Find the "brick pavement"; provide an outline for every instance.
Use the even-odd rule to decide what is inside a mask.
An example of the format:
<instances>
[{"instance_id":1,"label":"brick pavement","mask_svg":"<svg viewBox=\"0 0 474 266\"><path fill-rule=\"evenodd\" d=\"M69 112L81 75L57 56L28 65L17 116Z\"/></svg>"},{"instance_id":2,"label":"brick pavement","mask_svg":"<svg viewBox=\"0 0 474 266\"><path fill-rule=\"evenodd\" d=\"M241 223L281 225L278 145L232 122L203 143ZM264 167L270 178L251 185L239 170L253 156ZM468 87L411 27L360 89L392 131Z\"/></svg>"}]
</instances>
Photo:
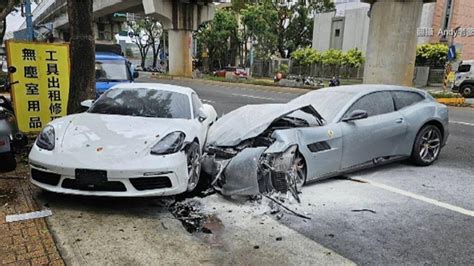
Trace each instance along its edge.
<instances>
[{"instance_id":1,"label":"brick pavement","mask_svg":"<svg viewBox=\"0 0 474 266\"><path fill-rule=\"evenodd\" d=\"M6 215L42 210L34 200L32 195L35 189L29 183L26 178L26 171L18 170L14 172L0 174L0 265L65 265L57 249L52 236L46 223L45 218L8 223L5 220Z\"/></svg>"}]
</instances>

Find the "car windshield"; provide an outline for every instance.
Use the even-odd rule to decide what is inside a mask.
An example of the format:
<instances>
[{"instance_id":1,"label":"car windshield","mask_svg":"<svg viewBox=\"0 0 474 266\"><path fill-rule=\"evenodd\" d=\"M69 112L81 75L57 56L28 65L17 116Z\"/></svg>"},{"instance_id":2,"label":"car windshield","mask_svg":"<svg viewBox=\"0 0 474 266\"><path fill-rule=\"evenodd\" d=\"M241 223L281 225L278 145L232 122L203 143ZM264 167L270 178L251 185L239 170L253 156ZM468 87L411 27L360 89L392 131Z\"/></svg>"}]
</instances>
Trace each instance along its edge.
<instances>
[{"instance_id":1,"label":"car windshield","mask_svg":"<svg viewBox=\"0 0 474 266\"><path fill-rule=\"evenodd\" d=\"M107 91L96 101L89 111L90 113L105 114L121 115L145 117L183 119L191 119L191 114L189 97L185 94L163 90L142 88L116 88Z\"/></svg>"},{"instance_id":2,"label":"car windshield","mask_svg":"<svg viewBox=\"0 0 474 266\"><path fill-rule=\"evenodd\" d=\"M356 92L322 90L320 91L314 91L301 96L293 100L292 102L306 104L310 104L314 106L317 111L327 122L331 122L335 117L350 100L355 96Z\"/></svg>"},{"instance_id":3,"label":"car windshield","mask_svg":"<svg viewBox=\"0 0 474 266\"><path fill-rule=\"evenodd\" d=\"M98 60L95 64L96 81L117 81L130 80L130 76L125 60Z\"/></svg>"}]
</instances>

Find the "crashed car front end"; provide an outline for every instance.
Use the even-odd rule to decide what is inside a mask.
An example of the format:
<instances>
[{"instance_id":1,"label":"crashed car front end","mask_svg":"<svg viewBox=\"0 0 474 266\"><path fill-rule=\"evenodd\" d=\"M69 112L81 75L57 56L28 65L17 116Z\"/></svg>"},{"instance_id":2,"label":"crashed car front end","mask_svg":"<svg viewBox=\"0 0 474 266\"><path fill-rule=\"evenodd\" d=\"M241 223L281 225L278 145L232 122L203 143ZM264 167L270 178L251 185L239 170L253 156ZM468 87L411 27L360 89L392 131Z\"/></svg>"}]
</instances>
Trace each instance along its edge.
<instances>
[{"instance_id":1,"label":"crashed car front end","mask_svg":"<svg viewBox=\"0 0 474 266\"><path fill-rule=\"evenodd\" d=\"M313 126L320 126L324 124L324 120L311 105L299 106L283 105L279 106L275 105L248 106L245 113L251 113L258 109L265 109L264 113L265 119L244 120L247 124L241 132L233 130L231 135L227 130L233 129L233 117L237 115L242 116L242 112L232 115L225 121L218 121L217 130L211 133L202 164L203 170L212 177L212 185L224 195L231 196L249 196L276 191L282 193L289 192L298 200L298 190L305 178L298 174L297 158L298 154L298 143L287 137L290 129ZM227 136L224 142L222 136ZM212 138L219 135L221 138Z\"/></svg>"}]
</instances>

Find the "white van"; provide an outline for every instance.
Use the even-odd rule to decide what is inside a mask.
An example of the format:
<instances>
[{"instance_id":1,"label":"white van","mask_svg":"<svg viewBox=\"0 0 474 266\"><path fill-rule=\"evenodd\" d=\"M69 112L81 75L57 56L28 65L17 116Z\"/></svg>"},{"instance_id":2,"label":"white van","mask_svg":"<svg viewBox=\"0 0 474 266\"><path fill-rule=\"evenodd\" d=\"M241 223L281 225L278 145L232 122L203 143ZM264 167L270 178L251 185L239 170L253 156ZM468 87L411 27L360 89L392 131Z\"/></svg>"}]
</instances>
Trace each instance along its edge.
<instances>
[{"instance_id":1,"label":"white van","mask_svg":"<svg viewBox=\"0 0 474 266\"><path fill-rule=\"evenodd\" d=\"M460 93L464 97L468 98L470 97L474 97L474 60L467 60L465 61L461 61L458 68L456 72L455 80L451 91Z\"/></svg>"}]
</instances>

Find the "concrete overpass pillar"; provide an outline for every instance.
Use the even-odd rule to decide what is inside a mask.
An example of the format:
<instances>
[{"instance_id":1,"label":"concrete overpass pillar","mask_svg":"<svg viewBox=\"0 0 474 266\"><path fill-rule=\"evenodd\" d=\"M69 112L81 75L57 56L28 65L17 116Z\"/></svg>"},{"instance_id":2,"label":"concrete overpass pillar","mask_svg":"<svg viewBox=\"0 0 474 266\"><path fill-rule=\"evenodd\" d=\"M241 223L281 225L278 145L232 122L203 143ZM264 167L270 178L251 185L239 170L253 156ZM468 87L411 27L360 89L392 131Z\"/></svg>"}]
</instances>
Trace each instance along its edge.
<instances>
[{"instance_id":1,"label":"concrete overpass pillar","mask_svg":"<svg viewBox=\"0 0 474 266\"><path fill-rule=\"evenodd\" d=\"M192 31L186 30L168 30L168 35L169 45L168 49L169 53L169 71L170 75L192 77Z\"/></svg>"},{"instance_id":2,"label":"concrete overpass pillar","mask_svg":"<svg viewBox=\"0 0 474 266\"><path fill-rule=\"evenodd\" d=\"M197 0L193 1L185 0L143 0L143 5L146 15L156 18L162 24L164 29L168 30L169 42L168 48L169 56L169 75L192 77L192 32L197 29L200 24L213 18L215 9L215 5L209 0Z\"/></svg>"},{"instance_id":3,"label":"concrete overpass pillar","mask_svg":"<svg viewBox=\"0 0 474 266\"><path fill-rule=\"evenodd\" d=\"M363 0L362 2L371 3L369 35L364 72L364 83L376 83L408 86L412 86L416 53L417 39L417 28L420 23L423 5L426 2L435 2L436 0Z\"/></svg>"}]
</instances>

